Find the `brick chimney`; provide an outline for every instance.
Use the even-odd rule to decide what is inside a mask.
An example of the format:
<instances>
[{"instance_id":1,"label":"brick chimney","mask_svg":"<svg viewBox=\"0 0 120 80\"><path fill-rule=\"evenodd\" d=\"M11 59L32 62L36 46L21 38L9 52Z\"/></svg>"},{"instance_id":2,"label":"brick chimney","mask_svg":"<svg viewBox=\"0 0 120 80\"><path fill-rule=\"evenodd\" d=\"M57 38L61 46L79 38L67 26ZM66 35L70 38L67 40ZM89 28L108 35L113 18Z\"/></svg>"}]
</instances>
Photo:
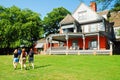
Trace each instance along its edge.
<instances>
[{"instance_id":1,"label":"brick chimney","mask_svg":"<svg viewBox=\"0 0 120 80\"><path fill-rule=\"evenodd\" d=\"M97 11L97 7L96 2L91 1L90 5L91 9L95 11L96 12Z\"/></svg>"}]
</instances>

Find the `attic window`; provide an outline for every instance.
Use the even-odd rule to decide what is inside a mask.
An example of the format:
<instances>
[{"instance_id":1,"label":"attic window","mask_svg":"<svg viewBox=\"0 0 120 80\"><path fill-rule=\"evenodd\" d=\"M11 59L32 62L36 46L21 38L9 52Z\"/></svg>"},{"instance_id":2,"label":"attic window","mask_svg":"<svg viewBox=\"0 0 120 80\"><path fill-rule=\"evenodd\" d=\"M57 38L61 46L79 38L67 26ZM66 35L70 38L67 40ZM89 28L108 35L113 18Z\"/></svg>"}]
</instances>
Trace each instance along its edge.
<instances>
[{"instance_id":1,"label":"attic window","mask_svg":"<svg viewBox=\"0 0 120 80\"><path fill-rule=\"evenodd\" d=\"M79 12L78 13L78 20L82 20L86 19L86 12L88 11L81 11Z\"/></svg>"}]
</instances>

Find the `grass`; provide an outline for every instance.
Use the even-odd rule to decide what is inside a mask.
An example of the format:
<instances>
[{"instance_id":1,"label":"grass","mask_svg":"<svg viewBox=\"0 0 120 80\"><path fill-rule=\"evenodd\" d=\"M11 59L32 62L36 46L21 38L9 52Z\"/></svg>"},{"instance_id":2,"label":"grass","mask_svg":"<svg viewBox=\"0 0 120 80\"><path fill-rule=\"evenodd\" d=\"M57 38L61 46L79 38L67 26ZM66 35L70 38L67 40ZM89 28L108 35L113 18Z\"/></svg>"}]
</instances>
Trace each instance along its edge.
<instances>
[{"instance_id":1,"label":"grass","mask_svg":"<svg viewBox=\"0 0 120 80\"><path fill-rule=\"evenodd\" d=\"M18 66L17 70L14 70L13 68L12 61L12 57L11 55L9 56L0 56L0 80L120 80L120 56L118 55L114 56L102 55L97 56L89 55L35 55L35 69L23 70L20 69L20 63ZM28 66L28 63L27 64Z\"/></svg>"}]
</instances>

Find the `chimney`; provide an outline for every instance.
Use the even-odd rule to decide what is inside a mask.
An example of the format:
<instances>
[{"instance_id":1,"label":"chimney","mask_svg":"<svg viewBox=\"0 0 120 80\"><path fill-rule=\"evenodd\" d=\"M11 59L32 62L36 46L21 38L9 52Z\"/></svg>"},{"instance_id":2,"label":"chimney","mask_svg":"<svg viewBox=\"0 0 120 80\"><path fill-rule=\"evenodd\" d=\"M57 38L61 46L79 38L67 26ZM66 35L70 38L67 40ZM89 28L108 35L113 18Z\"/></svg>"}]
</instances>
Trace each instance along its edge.
<instances>
[{"instance_id":1,"label":"chimney","mask_svg":"<svg viewBox=\"0 0 120 80\"><path fill-rule=\"evenodd\" d=\"M97 7L96 2L93 2L93 0L90 4L90 8L96 12L97 11Z\"/></svg>"}]
</instances>

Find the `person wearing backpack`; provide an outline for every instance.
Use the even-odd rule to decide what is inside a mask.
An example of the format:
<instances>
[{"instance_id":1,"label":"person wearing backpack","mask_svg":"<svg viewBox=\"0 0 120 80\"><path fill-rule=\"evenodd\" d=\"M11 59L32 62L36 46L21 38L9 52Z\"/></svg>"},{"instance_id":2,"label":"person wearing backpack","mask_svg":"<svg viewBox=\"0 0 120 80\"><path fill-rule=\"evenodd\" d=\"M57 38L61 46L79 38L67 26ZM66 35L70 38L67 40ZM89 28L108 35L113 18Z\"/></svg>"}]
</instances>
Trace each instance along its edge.
<instances>
[{"instance_id":1,"label":"person wearing backpack","mask_svg":"<svg viewBox=\"0 0 120 80\"><path fill-rule=\"evenodd\" d=\"M30 48L30 50L28 54L29 67L30 68L31 64L33 69L34 69L34 52L32 48Z\"/></svg>"}]
</instances>

